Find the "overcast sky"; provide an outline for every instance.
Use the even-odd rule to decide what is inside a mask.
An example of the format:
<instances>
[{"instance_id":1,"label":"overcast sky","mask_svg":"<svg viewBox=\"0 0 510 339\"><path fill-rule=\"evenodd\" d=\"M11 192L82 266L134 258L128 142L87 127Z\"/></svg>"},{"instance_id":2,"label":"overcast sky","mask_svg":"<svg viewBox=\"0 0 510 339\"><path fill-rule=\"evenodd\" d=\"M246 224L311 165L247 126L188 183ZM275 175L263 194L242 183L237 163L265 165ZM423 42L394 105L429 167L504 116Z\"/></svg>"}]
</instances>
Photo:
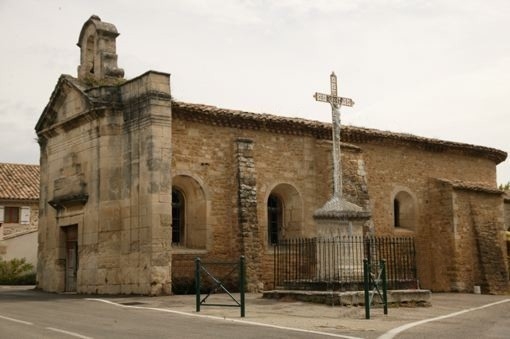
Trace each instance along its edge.
<instances>
[{"instance_id":1,"label":"overcast sky","mask_svg":"<svg viewBox=\"0 0 510 339\"><path fill-rule=\"evenodd\" d=\"M142 1L0 0L0 29L2 33L0 61L0 162L39 163L39 149L35 139L34 127L61 73L76 76L80 50L76 45L83 24L93 13L116 26L121 35L117 39L118 64L130 79L150 69L170 73L172 94L177 100L214 105L225 108L327 121L331 121L329 105L315 102L312 96L315 91L328 92L330 71L337 73L340 95L352 98L356 104L351 108L343 108L341 123L491 147L510 152L509 124L510 114L510 0L436 0L370 0L265 0L194 0ZM510 181L509 160L498 166L498 183Z\"/></svg>"}]
</instances>

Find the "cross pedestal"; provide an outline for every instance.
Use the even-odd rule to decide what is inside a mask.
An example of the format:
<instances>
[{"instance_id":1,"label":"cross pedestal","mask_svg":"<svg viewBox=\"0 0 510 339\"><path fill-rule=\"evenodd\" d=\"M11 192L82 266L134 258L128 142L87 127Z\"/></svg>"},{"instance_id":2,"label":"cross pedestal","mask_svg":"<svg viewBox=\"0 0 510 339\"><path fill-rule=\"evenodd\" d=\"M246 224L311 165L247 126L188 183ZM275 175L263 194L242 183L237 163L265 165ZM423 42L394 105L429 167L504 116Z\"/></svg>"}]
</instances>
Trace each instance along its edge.
<instances>
[{"instance_id":1,"label":"cross pedestal","mask_svg":"<svg viewBox=\"0 0 510 339\"><path fill-rule=\"evenodd\" d=\"M332 197L323 207L315 211L314 218L317 228L317 237L324 239L337 239L331 242L325 241L320 252L316 252L317 262L317 268L316 277L319 281L350 282L363 277L363 261L362 253L364 253L363 230L364 223L370 218L370 213L365 211L359 206L338 197ZM329 253L336 253L336 258L322 255L324 252Z\"/></svg>"}]
</instances>

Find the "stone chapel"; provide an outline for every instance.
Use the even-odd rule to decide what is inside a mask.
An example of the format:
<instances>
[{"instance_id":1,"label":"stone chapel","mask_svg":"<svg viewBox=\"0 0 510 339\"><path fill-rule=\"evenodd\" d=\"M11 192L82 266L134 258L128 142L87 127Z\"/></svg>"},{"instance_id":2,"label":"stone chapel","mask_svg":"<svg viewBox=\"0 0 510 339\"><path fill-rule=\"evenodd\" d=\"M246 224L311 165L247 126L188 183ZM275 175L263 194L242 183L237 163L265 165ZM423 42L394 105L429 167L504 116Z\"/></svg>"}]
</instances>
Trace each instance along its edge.
<instances>
[{"instance_id":1,"label":"stone chapel","mask_svg":"<svg viewBox=\"0 0 510 339\"><path fill-rule=\"evenodd\" d=\"M115 26L94 15L84 23L77 43L81 56L77 76L61 75L35 127L40 147L40 200L38 265L37 272L38 287L47 291L75 291L79 293L134 294L158 295L171 293L176 268L191 263L196 256L219 260L246 257L249 290L256 291L271 286L273 271L272 245L280 239L317 236L319 221L313 214L330 199L332 188L331 124L308 120L234 110L172 100L169 73L150 71L132 79L124 79L124 72L117 64L116 38L119 34ZM350 126L341 129L343 195L364 213L361 224L363 234L412 235L416 242L418 276L422 287L436 291L472 291L474 286L484 281L488 293L502 293L508 290L508 269L503 211L504 198L496 183L496 166L507 158L506 152L492 148Z\"/></svg>"}]
</instances>

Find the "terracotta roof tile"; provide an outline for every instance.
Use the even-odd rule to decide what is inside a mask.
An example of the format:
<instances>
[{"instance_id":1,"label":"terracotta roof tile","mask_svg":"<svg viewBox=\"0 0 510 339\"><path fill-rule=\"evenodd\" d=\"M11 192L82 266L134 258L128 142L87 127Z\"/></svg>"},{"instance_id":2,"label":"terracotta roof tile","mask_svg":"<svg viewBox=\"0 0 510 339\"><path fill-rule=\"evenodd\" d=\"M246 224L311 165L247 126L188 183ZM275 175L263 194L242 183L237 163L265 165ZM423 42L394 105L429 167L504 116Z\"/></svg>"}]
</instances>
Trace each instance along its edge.
<instances>
[{"instance_id":1,"label":"terracotta roof tile","mask_svg":"<svg viewBox=\"0 0 510 339\"><path fill-rule=\"evenodd\" d=\"M39 189L40 171L38 165L14 164L0 163L0 199L19 200L39 200Z\"/></svg>"}]
</instances>

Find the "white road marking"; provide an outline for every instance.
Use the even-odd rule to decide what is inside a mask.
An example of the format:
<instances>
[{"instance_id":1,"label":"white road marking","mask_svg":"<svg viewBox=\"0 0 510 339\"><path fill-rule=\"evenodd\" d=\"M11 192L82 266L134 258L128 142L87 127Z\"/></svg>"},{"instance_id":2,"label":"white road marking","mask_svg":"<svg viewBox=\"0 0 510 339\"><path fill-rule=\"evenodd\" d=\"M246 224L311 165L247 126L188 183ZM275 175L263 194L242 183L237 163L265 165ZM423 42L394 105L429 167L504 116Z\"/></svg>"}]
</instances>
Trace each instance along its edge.
<instances>
[{"instance_id":1,"label":"white road marking","mask_svg":"<svg viewBox=\"0 0 510 339\"><path fill-rule=\"evenodd\" d=\"M72 336L83 339L93 339L92 337L84 336L77 333L64 330L56 328L48 327L45 328L52 331L58 332ZM3 316L0 315L0 319L2 319L14 322L32 326L34 325L34 323L9 317Z\"/></svg>"},{"instance_id":2,"label":"white road marking","mask_svg":"<svg viewBox=\"0 0 510 339\"><path fill-rule=\"evenodd\" d=\"M1 316L0 314L0 318L3 319L27 325L34 325L33 323L21 320L8 317L4 316Z\"/></svg>"},{"instance_id":3,"label":"white road marking","mask_svg":"<svg viewBox=\"0 0 510 339\"><path fill-rule=\"evenodd\" d=\"M426 323L444 319L457 316L466 313L486 308L507 302L510 302L510 299L505 299L500 301L492 303L477 307L467 309L449 314L432 318L422 320L411 323L392 329L389 331L378 337L378 339L392 339L398 334L410 328Z\"/></svg>"},{"instance_id":4,"label":"white road marking","mask_svg":"<svg viewBox=\"0 0 510 339\"><path fill-rule=\"evenodd\" d=\"M268 324L259 323L250 321L236 319L232 319L195 313L190 313L173 310L164 308L144 307L140 306L124 305L118 303L103 299L91 298L87 298L86 300L102 302L120 307L129 308L139 309L144 310L150 310L175 314L194 317L199 317L211 319L215 320L228 321L235 323L247 324L252 325L293 331L312 334L315 334L332 337L348 339L363 339L363 338L324 332L294 328Z\"/></svg>"},{"instance_id":5,"label":"white road marking","mask_svg":"<svg viewBox=\"0 0 510 339\"><path fill-rule=\"evenodd\" d=\"M83 339L92 339L94 338L90 337L78 334L78 333L73 332L60 329L51 327L46 327L46 329L56 332L57 332L69 335L75 337Z\"/></svg>"}]
</instances>

